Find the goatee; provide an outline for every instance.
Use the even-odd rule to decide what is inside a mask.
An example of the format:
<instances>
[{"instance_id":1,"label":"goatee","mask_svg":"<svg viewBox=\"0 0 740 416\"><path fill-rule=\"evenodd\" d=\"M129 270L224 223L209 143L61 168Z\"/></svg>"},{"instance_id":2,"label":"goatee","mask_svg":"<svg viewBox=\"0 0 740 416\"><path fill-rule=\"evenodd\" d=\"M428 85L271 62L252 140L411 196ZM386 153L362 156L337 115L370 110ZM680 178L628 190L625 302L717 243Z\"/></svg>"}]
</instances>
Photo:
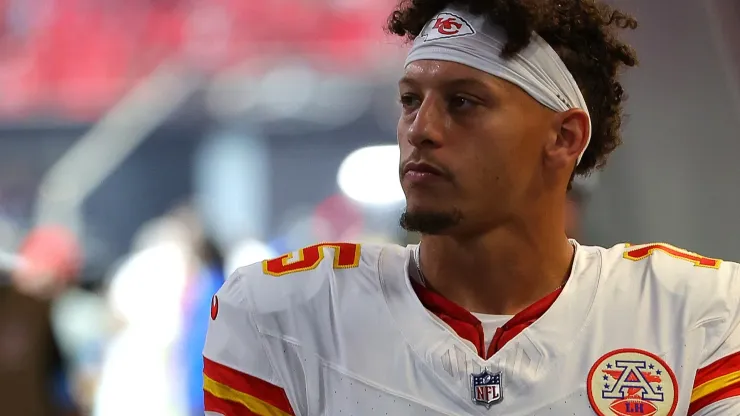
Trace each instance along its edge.
<instances>
[{"instance_id":1,"label":"goatee","mask_svg":"<svg viewBox=\"0 0 740 416\"><path fill-rule=\"evenodd\" d=\"M459 224L462 218L462 216L459 211L446 212L432 211L409 211L408 209L401 215L399 223L401 227L408 231L431 235L442 234L447 230Z\"/></svg>"}]
</instances>

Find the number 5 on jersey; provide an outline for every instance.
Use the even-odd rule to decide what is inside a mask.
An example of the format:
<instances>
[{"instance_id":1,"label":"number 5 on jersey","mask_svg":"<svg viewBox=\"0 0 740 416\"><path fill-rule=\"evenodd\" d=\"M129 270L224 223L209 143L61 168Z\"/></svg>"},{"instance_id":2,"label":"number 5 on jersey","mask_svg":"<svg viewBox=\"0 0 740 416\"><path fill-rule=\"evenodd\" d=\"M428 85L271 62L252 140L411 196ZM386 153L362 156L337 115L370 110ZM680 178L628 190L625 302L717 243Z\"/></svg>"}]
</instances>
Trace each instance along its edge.
<instances>
[{"instance_id":1,"label":"number 5 on jersey","mask_svg":"<svg viewBox=\"0 0 740 416\"><path fill-rule=\"evenodd\" d=\"M334 254L333 269L340 269L355 268L359 266L361 252L361 248L359 244L347 243L321 243L298 250L298 259L294 257L293 253L289 253L273 259L263 261L262 267L265 274L277 277L283 276L288 274L312 270L318 267L324 258L324 250L329 249L334 250Z\"/></svg>"}]
</instances>

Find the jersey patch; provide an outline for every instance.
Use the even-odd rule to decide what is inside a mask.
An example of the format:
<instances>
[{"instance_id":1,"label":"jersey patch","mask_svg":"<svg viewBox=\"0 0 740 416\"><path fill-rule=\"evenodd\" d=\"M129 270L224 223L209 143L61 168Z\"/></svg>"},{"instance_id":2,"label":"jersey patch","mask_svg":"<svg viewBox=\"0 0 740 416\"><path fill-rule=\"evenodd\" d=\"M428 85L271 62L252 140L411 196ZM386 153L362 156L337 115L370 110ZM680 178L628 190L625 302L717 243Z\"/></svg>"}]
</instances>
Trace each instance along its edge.
<instances>
[{"instance_id":1,"label":"jersey patch","mask_svg":"<svg viewBox=\"0 0 740 416\"><path fill-rule=\"evenodd\" d=\"M587 390L590 403L597 415L604 416L673 416L678 403L678 386L675 374L661 358L647 351L636 349L619 349L605 354L592 366L587 379Z\"/></svg>"},{"instance_id":2,"label":"jersey patch","mask_svg":"<svg viewBox=\"0 0 740 416\"><path fill-rule=\"evenodd\" d=\"M493 405L503 401L502 382L502 376L501 372L492 373L485 369L480 373L471 375L471 395L474 403L489 408Z\"/></svg>"}]
</instances>

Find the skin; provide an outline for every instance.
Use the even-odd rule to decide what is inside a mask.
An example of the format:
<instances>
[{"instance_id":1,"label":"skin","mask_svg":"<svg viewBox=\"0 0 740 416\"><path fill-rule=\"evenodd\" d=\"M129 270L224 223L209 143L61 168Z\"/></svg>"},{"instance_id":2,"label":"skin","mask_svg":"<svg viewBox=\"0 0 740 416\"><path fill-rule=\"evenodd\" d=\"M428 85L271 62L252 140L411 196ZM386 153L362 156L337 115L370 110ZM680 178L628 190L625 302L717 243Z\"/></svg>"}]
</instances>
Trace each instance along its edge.
<instances>
[{"instance_id":1,"label":"skin","mask_svg":"<svg viewBox=\"0 0 740 416\"><path fill-rule=\"evenodd\" d=\"M566 201L566 206L565 225L566 233L569 238L573 238L580 241L582 233L580 219L582 215L582 203L577 197L568 197Z\"/></svg>"},{"instance_id":2,"label":"skin","mask_svg":"<svg viewBox=\"0 0 740 416\"><path fill-rule=\"evenodd\" d=\"M421 220L421 267L430 288L472 312L509 315L517 313L560 286L568 276L574 252L565 234L566 188L579 154L586 144L588 135L588 116L578 108L559 113L544 107L515 85L478 70L453 62L426 60L409 63L399 84L399 92L402 109L397 131L401 157L400 176L407 203L406 215ZM426 163L439 170L440 175L406 170L409 162ZM425 227L424 217L448 219L445 227Z\"/></svg>"}]
</instances>

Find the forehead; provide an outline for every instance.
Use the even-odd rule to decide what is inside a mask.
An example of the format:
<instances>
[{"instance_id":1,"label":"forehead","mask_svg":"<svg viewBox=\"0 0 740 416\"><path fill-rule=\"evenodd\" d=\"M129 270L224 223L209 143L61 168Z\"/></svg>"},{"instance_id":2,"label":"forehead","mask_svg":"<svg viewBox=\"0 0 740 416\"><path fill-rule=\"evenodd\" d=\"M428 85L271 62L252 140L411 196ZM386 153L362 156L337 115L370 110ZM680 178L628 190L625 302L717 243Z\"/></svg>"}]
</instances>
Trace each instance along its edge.
<instances>
[{"instance_id":1,"label":"forehead","mask_svg":"<svg viewBox=\"0 0 740 416\"><path fill-rule=\"evenodd\" d=\"M404 75L399 82L401 84L409 84L431 88L447 86L451 84L466 84L470 86L475 87L497 90L501 90L507 87L508 82L492 75L469 66L454 62L437 60L418 60L407 65L404 70Z\"/></svg>"}]
</instances>

